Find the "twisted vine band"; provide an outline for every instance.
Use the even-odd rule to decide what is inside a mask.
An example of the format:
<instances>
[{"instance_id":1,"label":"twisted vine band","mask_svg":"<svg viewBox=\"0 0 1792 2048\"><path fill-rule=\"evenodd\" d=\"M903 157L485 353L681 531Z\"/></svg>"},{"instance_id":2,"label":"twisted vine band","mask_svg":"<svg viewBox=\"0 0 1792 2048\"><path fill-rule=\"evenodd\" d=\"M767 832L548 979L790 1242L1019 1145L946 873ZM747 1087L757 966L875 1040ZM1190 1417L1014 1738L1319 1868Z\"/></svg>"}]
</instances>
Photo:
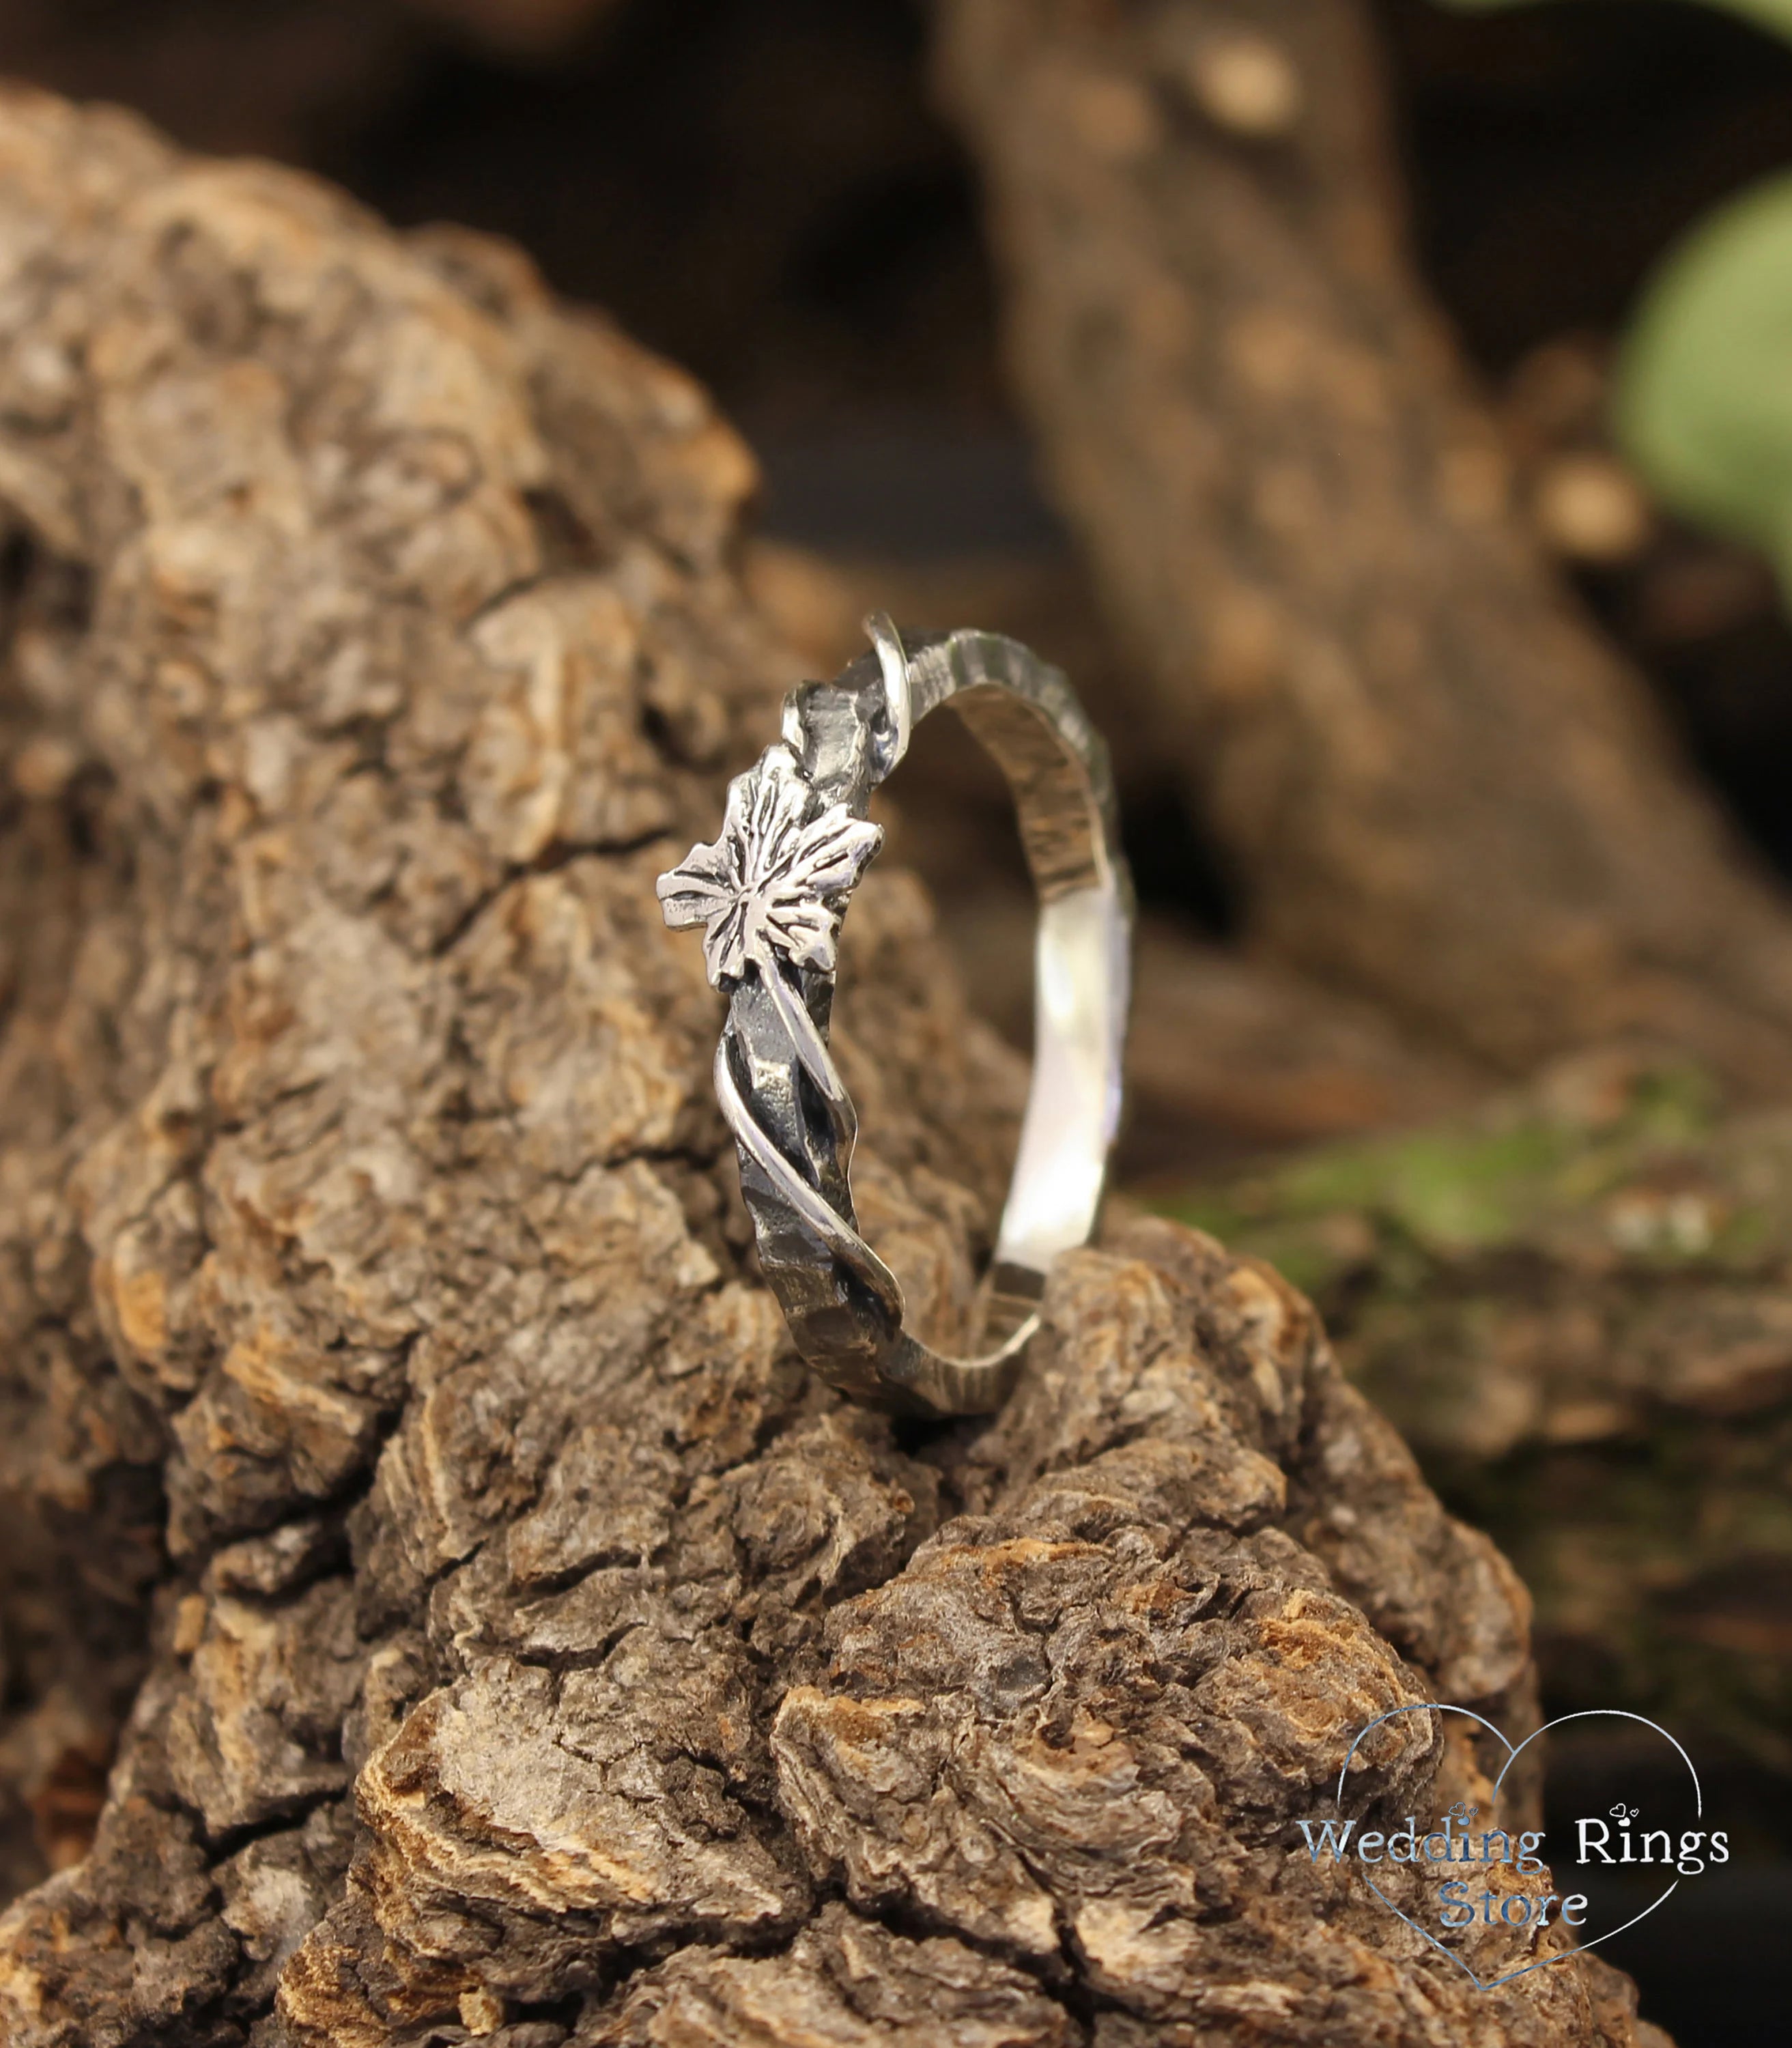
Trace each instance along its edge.
<instances>
[{"instance_id":1,"label":"twisted vine band","mask_svg":"<svg viewBox=\"0 0 1792 2048\"><path fill-rule=\"evenodd\" d=\"M1106 750L1062 675L1012 639L973 630L902 642L886 619L867 621L874 646L831 685L806 684L785 700L782 739L730 785L723 831L657 881L667 925L702 927L708 976L731 1001L713 1070L717 1096L738 1145L743 1193L754 1225L761 1263L805 1360L855 1399L886 1409L946 1414L990 1412L1007 1397L1037 1325L1045 1275L1057 1253L1085 1242L1095 1223L1120 1107L1122 1053L1128 1001L1131 901ZM858 1230L848 1176L858 1119L828 1046L840 923L851 891L883 836L865 816L871 793L898 765L918 719L950 702L1007 778L1041 909L1035 948L1035 1063L1015 1169L983 1297L984 1351L969 1360L945 1356L906 1328L902 1287Z\"/></svg>"}]
</instances>

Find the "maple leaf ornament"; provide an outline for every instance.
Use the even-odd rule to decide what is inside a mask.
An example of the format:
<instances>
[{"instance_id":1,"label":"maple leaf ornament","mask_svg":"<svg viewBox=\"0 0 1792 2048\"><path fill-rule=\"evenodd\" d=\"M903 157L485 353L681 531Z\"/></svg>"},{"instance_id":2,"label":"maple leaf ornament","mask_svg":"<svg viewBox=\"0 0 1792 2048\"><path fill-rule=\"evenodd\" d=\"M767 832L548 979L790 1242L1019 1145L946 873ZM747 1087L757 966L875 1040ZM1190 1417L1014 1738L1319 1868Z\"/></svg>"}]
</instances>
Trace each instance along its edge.
<instances>
[{"instance_id":1,"label":"maple leaf ornament","mask_svg":"<svg viewBox=\"0 0 1792 2048\"><path fill-rule=\"evenodd\" d=\"M829 803L810 815L816 798L789 747L776 744L729 785L723 827L716 841L695 846L685 860L659 878L657 888L666 925L675 929L704 925L704 950L708 978L716 987L740 979L749 963L769 975L777 954L797 966L834 972L843 896L852 888L883 840L882 828L854 816L842 803Z\"/></svg>"}]
</instances>

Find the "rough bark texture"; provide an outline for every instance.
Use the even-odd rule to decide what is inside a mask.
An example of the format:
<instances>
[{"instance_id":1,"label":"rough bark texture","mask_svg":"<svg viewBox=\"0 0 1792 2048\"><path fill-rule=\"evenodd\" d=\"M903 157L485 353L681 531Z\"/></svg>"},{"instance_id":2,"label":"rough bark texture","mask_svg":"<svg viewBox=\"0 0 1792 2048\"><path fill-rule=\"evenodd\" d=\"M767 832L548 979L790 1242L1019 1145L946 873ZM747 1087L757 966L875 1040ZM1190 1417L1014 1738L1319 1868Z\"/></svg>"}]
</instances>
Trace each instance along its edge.
<instances>
[{"instance_id":1,"label":"rough bark texture","mask_svg":"<svg viewBox=\"0 0 1792 2048\"><path fill-rule=\"evenodd\" d=\"M778 663L727 566L749 461L691 385L594 322L557 313L516 258L453 235L409 244L297 176L184 160L125 118L19 95L0 102L0 489L10 509L6 863L37 878L7 897L2 1471L13 1510L92 1592L44 1612L11 1704L108 1648L97 1604L125 1609L145 1475L166 1494L147 1659L91 1850L0 1918L0 2034L11 2048L393 2042L843 2044L1639 2042L1623 1980L1581 1957L1487 1993L1290 1840L1366 1718L1433 1692L1523 1725L1532 1713L1522 1594L1491 1545L1445 1517L1395 1437L1340 1380L1306 1305L1271 1275L1169 1224L1062 1264L1036 1370L994 1425L906 1437L810 1384L752 1270L708 1066L719 1016L695 948L659 928L651 877L714 813L716 770L763 738ZM915 884L890 873L868 882L849 919L839 1044L867 1131L862 1211L925 1313L963 1296L1011 1123L1013 1064L966 1024ZM1379 1804L1474 1789L1477 1763L1415 1717L1377 1758Z\"/></svg>"},{"instance_id":2,"label":"rough bark texture","mask_svg":"<svg viewBox=\"0 0 1792 2048\"><path fill-rule=\"evenodd\" d=\"M1509 1069L1640 1026L1690 1047L1763 1093L1780 1087L1792 1049L1792 921L1674 758L1642 688L1574 611L1516 518L1496 438L1414 280L1397 227L1374 48L1361 7L1344 0L940 0L939 77L985 176L1014 370L1057 497L1085 542L1148 682L1142 711L1160 746L1179 754L1236 869L1255 934L1286 960L1363 988Z\"/></svg>"},{"instance_id":3,"label":"rough bark texture","mask_svg":"<svg viewBox=\"0 0 1792 2048\"><path fill-rule=\"evenodd\" d=\"M1571 1063L1472 1117L1398 1137L1301 1155L1184 1200L1181 1212L1277 1263L1325 1309L1344 1369L1401 1428L1440 1487L1510 1550L1537 1599L1537 1651L1553 1711L1619 1705L1657 1717L1712 1755L1731 1746L1779 1774L1792 1774L1792 1523L1786 1503L1792 1458L1792 1121L1782 1110L1720 1117L1708 1081L1698 1074L1605 1059Z\"/></svg>"}]
</instances>

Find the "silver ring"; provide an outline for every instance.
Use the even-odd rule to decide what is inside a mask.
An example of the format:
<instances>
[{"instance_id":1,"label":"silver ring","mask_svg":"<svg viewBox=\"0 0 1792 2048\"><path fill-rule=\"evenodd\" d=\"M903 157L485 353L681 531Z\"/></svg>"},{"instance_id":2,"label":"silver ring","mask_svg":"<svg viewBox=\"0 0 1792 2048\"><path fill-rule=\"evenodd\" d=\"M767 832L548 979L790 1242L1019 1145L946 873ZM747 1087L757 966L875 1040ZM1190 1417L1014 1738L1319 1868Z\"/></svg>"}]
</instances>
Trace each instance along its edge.
<instances>
[{"instance_id":1,"label":"silver ring","mask_svg":"<svg viewBox=\"0 0 1792 2048\"><path fill-rule=\"evenodd\" d=\"M729 785L723 832L657 880L666 924L703 927L708 976L731 1000L713 1069L718 1099L739 1146L742 1192L755 1228L760 1262L805 1360L852 1398L885 1409L944 1414L990 1413L1007 1398L1035 1328L1046 1272L1057 1254L1086 1242L1096 1223L1120 1109L1133 906L1107 751L1062 674L1007 637L968 630L903 642L881 615L865 622L874 646L831 684L805 684L785 700L782 739ZM945 1356L905 1329L902 1288L858 1231L848 1175L858 1119L828 1049L839 928L848 898L884 836L866 816L871 794L903 758L915 723L948 701L1003 770L1041 908L1035 946L1035 1061L1017 1161L983 1298L984 1352L971 1360Z\"/></svg>"}]
</instances>

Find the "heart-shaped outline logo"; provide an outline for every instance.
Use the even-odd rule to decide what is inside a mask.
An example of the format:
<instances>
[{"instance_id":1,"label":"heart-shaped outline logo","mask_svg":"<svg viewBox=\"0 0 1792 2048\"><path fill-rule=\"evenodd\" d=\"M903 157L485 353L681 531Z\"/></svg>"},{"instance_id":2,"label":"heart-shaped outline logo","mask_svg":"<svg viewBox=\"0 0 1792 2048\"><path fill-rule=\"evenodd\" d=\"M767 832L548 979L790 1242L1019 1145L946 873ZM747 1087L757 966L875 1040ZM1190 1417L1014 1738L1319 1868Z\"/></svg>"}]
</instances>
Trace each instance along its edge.
<instances>
[{"instance_id":1,"label":"heart-shaped outline logo","mask_svg":"<svg viewBox=\"0 0 1792 2048\"><path fill-rule=\"evenodd\" d=\"M1341 1767L1334 1802L1335 1817L1342 1821L1342 1798L1350 1763L1360 1745L1375 1728L1402 1715L1417 1712L1460 1714L1487 1730L1507 1750L1507 1757L1491 1788L1493 1809L1496 1811L1505 1778L1525 1749L1550 1730L1579 1719L1597 1717L1622 1718L1638 1722L1662 1737L1681 1758L1691 1778L1695 1797L1695 1817L1702 1819L1702 1790L1690 1757L1673 1735L1645 1716L1620 1709L1582 1709L1544 1724L1515 1747L1495 1724L1469 1709L1444 1703L1418 1702L1392 1709L1365 1725L1353 1741ZM1639 1923L1671 1896L1681 1881L1678 1875L1658 1898L1627 1922L1574 1948L1542 1959L1484 1983L1464 1961L1392 1903L1365 1874L1363 1882L1387 1909L1463 1970L1478 1989L1488 1990L1590 1949Z\"/></svg>"}]
</instances>

